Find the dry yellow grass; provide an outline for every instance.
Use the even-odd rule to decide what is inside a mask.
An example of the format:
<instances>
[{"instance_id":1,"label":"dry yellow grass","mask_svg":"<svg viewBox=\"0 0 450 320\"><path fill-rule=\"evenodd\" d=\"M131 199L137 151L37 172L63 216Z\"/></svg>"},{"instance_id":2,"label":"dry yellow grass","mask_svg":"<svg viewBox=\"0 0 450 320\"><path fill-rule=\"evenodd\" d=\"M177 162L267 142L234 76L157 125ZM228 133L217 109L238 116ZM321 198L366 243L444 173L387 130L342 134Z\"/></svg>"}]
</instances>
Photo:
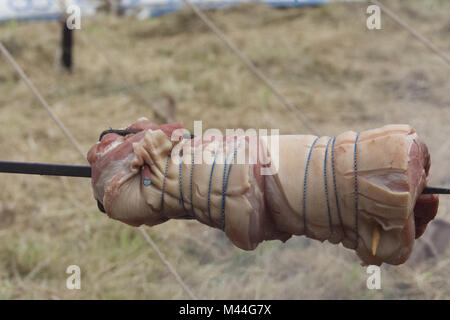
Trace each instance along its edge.
<instances>
[{"instance_id":1,"label":"dry yellow grass","mask_svg":"<svg viewBox=\"0 0 450 320\"><path fill-rule=\"evenodd\" d=\"M75 70L71 76L56 67L60 29L57 23L13 23L0 26L0 37L86 151L105 128L123 126L142 116L152 117L151 107L139 98L137 92L153 102L170 95L177 103L177 119L191 130L194 120L203 120L204 128L279 128L282 133L306 133L266 87L257 81L245 68L191 12L183 12L144 21L122 18L100 17L83 23L82 30L76 33ZM382 31L368 31L365 26L365 4L335 4L321 7L278 10L255 4L208 13L255 63L265 71L287 97L316 123L323 134L333 135L347 129L362 130L390 123L411 123L429 145L432 156L431 182L436 185L450 185L450 86L448 66L387 17L382 17ZM0 298L13 299L123 298L130 299L186 298L183 291L136 230L107 218L98 211L87 179L58 178L1 174L0 182ZM450 298L450 252L413 269L407 266L382 266L382 291L366 290L366 274L353 253L338 246L318 243L304 238L293 238L286 243L266 242L250 253L233 247L221 233L194 222L172 221L147 230L195 293L202 298L238 299L381 298ZM83 161L4 59L0 59L0 160L79 163ZM420 31L450 53L450 3L442 1L404 1L390 1L391 6ZM72 291L65 288L67 265L78 264L82 271L82 289ZM448 220L449 199L442 199L439 217ZM121 69L134 77L135 89L122 80ZM96 50L103 47L111 57L111 65Z\"/></svg>"}]
</instances>

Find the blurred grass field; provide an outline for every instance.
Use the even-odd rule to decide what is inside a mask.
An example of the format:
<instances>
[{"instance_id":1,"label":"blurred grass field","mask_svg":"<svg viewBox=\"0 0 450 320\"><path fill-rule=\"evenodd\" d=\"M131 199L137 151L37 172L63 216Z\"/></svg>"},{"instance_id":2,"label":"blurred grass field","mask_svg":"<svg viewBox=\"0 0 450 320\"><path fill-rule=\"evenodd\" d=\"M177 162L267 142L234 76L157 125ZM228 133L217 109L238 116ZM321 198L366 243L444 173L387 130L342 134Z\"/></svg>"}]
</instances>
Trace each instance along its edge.
<instances>
[{"instance_id":1,"label":"blurred grass field","mask_svg":"<svg viewBox=\"0 0 450 320\"><path fill-rule=\"evenodd\" d=\"M176 119L192 130L194 120L203 120L203 128L277 128L282 133L307 133L284 107L203 24L192 12L185 11L147 20L105 16L83 21L82 30L75 32L75 67L72 75L59 68L60 25L56 22L12 23L0 25L0 38L86 151L97 141L99 133L109 127L122 127L142 116L154 117L149 101L158 105L175 103ZM370 31L366 28L366 4L351 3L281 10L253 4L207 13L274 82L286 96L326 135L334 135L346 130L364 130L390 123L410 123L429 146L432 157L430 184L450 186L450 83L448 66L386 16L382 14L382 30ZM87 179L46 177L1 174L0 182L0 299L185 299L186 295L136 229L109 219L98 211ZM220 231L189 221L172 221L147 230L196 295L207 299L362 299L450 299L450 252L416 266L382 266L382 290L369 291L366 287L367 272L352 252L341 247L297 237L283 244L277 241L266 242L250 253L233 247ZM85 164L83 160L2 56L0 63L0 160ZM445 52L450 52L450 3L446 1L416 0L395 0L388 4L419 31L436 42ZM82 273L82 290L66 290L66 267L72 264L80 265ZM450 199L441 198L440 218L449 221ZM133 81L124 81L124 73L129 74Z\"/></svg>"}]
</instances>

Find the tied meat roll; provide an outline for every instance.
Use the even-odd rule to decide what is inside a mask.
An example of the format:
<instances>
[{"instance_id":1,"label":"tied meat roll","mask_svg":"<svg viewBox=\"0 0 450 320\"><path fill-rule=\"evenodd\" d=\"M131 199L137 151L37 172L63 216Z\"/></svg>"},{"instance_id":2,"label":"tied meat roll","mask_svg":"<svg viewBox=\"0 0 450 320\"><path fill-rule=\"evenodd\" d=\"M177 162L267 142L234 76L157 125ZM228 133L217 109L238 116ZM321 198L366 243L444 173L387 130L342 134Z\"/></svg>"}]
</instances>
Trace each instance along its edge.
<instances>
[{"instance_id":1,"label":"tied meat roll","mask_svg":"<svg viewBox=\"0 0 450 320\"><path fill-rule=\"evenodd\" d=\"M430 166L430 157L426 146L418 137L413 128L407 125L391 125L358 133L349 131L334 137L318 137L309 135L249 136L241 134L223 136L210 134L186 139L181 124L155 125L147 120L141 120L126 128L136 133L123 136L113 133L106 134L88 153L88 159L92 167L92 184L95 198L101 203L109 217L136 226L143 224L151 226L176 218L193 218L209 226L222 229L235 245L246 250L253 250L261 241L278 239L285 241L293 235L303 235L315 239L343 245L355 251L365 264L400 264L406 261L412 250L415 239L423 233L429 221L436 215L438 204L437 195L422 195Z\"/></svg>"}]
</instances>

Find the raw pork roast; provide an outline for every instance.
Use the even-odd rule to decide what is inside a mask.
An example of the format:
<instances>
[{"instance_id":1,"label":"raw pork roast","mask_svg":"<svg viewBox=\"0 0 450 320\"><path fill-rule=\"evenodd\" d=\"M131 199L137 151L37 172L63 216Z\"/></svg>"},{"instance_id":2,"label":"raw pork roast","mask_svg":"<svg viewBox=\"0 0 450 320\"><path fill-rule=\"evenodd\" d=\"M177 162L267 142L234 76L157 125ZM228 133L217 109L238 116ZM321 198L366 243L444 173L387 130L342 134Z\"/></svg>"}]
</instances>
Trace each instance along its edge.
<instances>
[{"instance_id":1,"label":"raw pork roast","mask_svg":"<svg viewBox=\"0 0 450 320\"><path fill-rule=\"evenodd\" d=\"M422 235L429 221L436 215L438 204L437 195L422 195L430 165L430 158L427 148L410 125L391 125L358 133L348 131L333 138L308 135L282 135L275 137L232 135L224 137L209 135L184 139L181 124L156 125L147 120L140 120L127 128L140 132L124 136L112 133L106 135L88 152L88 159L92 167L92 184L95 198L102 203L108 216L134 226L159 224L173 218L190 217L212 227L222 229L235 245L246 250L253 250L261 241L277 239L285 241L293 235L304 235L311 238L336 244L341 243L346 247L355 250L365 264L400 264L406 261L412 250L415 239Z\"/></svg>"}]
</instances>

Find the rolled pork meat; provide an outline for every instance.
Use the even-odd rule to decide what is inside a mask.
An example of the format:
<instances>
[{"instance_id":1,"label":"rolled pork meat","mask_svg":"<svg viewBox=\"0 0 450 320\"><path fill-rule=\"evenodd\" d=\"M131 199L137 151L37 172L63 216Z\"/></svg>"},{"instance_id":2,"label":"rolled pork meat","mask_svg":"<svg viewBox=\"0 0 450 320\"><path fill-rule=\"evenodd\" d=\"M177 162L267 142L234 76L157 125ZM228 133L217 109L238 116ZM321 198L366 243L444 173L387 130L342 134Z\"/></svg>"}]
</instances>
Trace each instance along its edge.
<instances>
[{"instance_id":1,"label":"rolled pork meat","mask_svg":"<svg viewBox=\"0 0 450 320\"><path fill-rule=\"evenodd\" d=\"M192 218L211 227L222 229L235 246L245 250L253 250L264 240L287 240L293 235L304 235L310 238L342 245L356 252L364 264L401 264L407 260L412 250L415 239L422 235L428 223L436 216L439 198L435 195L422 195L430 166L430 157L426 146L410 125L391 125L358 133L347 131L335 137L302 135L255 136L235 133L230 135L208 134L188 138L179 123L158 126L143 118L126 129L136 132L125 136L113 133L106 134L88 152L88 159L92 167L92 185L95 197L103 206L109 217L134 226L145 224L151 226L176 218Z\"/></svg>"}]
</instances>

